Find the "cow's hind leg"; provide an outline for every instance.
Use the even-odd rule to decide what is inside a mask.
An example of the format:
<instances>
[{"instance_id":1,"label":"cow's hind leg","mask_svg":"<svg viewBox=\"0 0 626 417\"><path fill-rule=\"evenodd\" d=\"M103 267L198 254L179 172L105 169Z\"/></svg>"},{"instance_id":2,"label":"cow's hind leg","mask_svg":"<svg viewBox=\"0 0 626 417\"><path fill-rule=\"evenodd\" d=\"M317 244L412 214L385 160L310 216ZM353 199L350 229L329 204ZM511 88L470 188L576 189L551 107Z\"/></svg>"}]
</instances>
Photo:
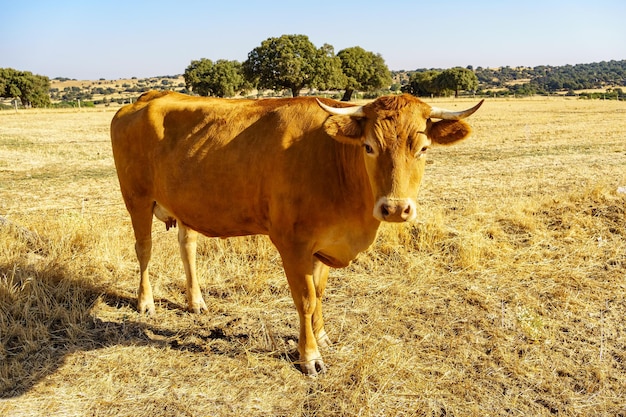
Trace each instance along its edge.
<instances>
[{"instance_id":1,"label":"cow's hind leg","mask_svg":"<svg viewBox=\"0 0 626 417\"><path fill-rule=\"evenodd\" d=\"M194 313L207 312L207 307L201 293L197 278L196 270L197 232L184 226L182 223L178 222L179 231L178 236L180 251L185 271L186 279L186 292L189 310Z\"/></svg>"},{"instance_id":2,"label":"cow's hind leg","mask_svg":"<svg viewBox=\"0 0 626 417\"><path fill-rule=\"evenodd\" d=\"M135 249L140 268L140 283L138 291L137 310L142 314L153 315L155 312L155 307L151 284L149 277L149 269L148 267L151 256L152 244L151 234L152 222L152 204L146 204L145 206L139 207L135 205L129 206L129 211L131 218L136 242Z\"/></svg>"}]
</instances>

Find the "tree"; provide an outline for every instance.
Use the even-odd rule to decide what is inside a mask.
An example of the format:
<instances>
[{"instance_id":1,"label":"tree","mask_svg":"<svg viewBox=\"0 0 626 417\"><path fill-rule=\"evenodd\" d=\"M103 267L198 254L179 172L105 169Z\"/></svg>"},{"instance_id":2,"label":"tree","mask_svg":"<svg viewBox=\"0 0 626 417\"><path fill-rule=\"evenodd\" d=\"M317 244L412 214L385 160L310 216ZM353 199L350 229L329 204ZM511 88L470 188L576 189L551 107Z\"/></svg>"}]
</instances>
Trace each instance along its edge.
<instances>
[{"instance_id":1,"label":"tree","mask_svg":"<svg viewBox=\"0 0 626 417\"><path fill-rule=\"evenodd\" d=\"M219 60L215 63L208 59L203 58L199 60L194 60L186 69L183 75L185 82L187 88L202 96L231 97L241 91L249 88L242 71L242 64L237 61Z\"/></svg>"},{"instance_id":2,"label":"tree","mask_svg":"<svg viewBox=\"0 0 626 417\"><path fill-rule=\"evenodd\" d=\"M213 75L212 73L213 83L212 90L214 95L218 97L231 97L240 92L245 91L250 89L250 85L246 80L243 73L242 65L239 61L218 60L213 67Z\"/></svg>"},{"instance_id":3,"label":"tree","mask_svg":"<svg viewBox=\"0 0 626 417\"><path fill-rule=\"evenodd\" d=\"M48 94L50 87L50 81L48 77L39 75L35 75L28 71L20 71L9 68L0 68L0 97L7 98L19 98L23 106L28 107L44 107L50 105L50 98Z\"/></svg>"},{"instance_id":4,"label":"tree","mask_svg":"<svg viewBox=\"0 0 626 417\"><path fill-rule=\"evenodd\" d=\"M340 89L346 82L346 77L342 71L340 58L335 55L333 45L325 44L320 48L318 50L318 58L315 63L316 67L315 72L314 79L311 87L314 87L325 90L334 89Z\"/></svg>"},{"instance_id":5,"label":"tree","mask_svg":"<svg viewBox=\"0 0 626 417\"><path fill-rule=\"evenodd\" d=\"M337 56L341 59L341 66L343 73L346 77L345 92L342 101L349 101L352 95L355 90L365 90L378 89L390 85L392 81L391 74L381 55L366 51L362 48L358 46L344 49L338 52Z\"/></svg>"},{"instance_id":6,"label":"tree","mask_svg":"<svg viewBox=\"0 0 626 417\"><path fill-rule=\"evenodd\" d=\"M459 67L445 70L437 77L437 83L440 90L444 90L447 89L455 92L455 97L458 97L460 90L475 90L478 85L478 79L472 70Z\"/></svg>"},{"instance_id":7,"label":"tree","mask_svg":"<svg viewBox=\"0 0 626 417\"><path fill-rule=\"evenodd\" d=\"M207 81L214 63L211 60L203 58L199 60L193 60L185 70L183 76L186 86L186 88L202 96L209 96L210 87Z\"/></svg>"},{"instance_id":8,"label":"tree","mask_svg":"<svg viewBox=\"0 0 626 417\"><path fill-rule=\"evenodd\" d=\"M409 78L409 83L402 87L402 91L420 97L433 95L434 94L439 94L439 89L437 81L437 77L442 73L433 69L428 71L418 72L413 73Z\"/></svg>"},{"instance_id":9,"label":"tree","mask_svg":"<svg viewBox=\"0 0 626 417\"><path fill-rule=\"evenodd\" d=\"M244 73L249 82L257 87L278 90L286 88L291 90L293 97L298 96L303 88L337 88L344 82L344 77L341 71L341 61L334 56L333 47L327 44L318 49L310 41L306 35L283 35L278 38L269 38L262 42L260 46L254 49L248 54L248 58L243 64Z\"/></svg>"}]
</instances>

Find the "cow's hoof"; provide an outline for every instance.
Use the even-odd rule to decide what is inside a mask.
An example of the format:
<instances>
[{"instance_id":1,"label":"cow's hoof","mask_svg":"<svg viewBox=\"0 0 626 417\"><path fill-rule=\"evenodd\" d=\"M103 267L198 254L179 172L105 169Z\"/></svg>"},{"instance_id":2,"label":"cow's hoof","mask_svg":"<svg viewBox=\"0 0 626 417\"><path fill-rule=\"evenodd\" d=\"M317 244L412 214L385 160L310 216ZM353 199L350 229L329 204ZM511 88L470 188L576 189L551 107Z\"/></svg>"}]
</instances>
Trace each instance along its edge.
<instances>
[{"instance_id":1,"label":"cow's hoof","mask_svg":"<svg viewBox=\"0 0 626 417\"><path fill-rule=\"evenodd\" d=\"M311 377L315 377L326 372L326 367L322 359L313 360L301 363L300 366L302 371L306 376Z\"/></svg>"},{"instance_id":2,"label":"cow's hoof","mask_svg":"<svg viewBox=\"0 0 626 417\"><path fill-rule=\"evenodd\" d=\"M144 315L150 317L155 316L156 312L154 302L150 303L151 302L140 303L142 302L138 303L138 311L140 315Z\"/></svg>"},{"instance_id":3,"label":"cow's hoof","mask_svg":"<svg viewBox=\"0 0 626 417\"><path fill-rule=\"evenodd\" d=\"M208 308L204 300L200 300L199 302L190 302L188 308L189 311L194 314L199 314L208 312Z\"/></svg>"},{"instance_id":4,"label":"cow's hoof","mask_svg":"<svg viewBox=\"0 0 626 417\"><path fill-rule=\"evenodd\" d=\"M317 339L317 340L318 347L325 348L329 348L332 344L332 343L326 332L322 330Z\"/></svg>"}]
</instances>

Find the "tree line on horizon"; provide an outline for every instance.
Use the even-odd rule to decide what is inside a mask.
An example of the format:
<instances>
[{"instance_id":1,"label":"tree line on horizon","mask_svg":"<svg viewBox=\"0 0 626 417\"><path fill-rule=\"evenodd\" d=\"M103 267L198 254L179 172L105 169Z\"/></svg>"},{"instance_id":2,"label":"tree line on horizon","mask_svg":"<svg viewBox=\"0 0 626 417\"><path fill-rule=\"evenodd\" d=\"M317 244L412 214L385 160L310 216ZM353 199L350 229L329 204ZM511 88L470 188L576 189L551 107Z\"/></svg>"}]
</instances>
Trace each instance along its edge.
<instances>
[{"instance_id":1,"label":"tree line on horizon","mask_svg":"<svg viewBox=\"0 0 626 417\"><path fill-rule=\"evenodd\" d=\"M594 63L559 66L551 66L521 67L517 68L505 67L494 69L477 67L475 71L480 84L497 88L506 88L513 94L525 95L546 94L561 92L565 91L571 94L578 90L590 90L614 87L613 91L619 90L619 87L626 86L626 60L613 60Z\"/></svg>"},{"instance_id":2,"label":"tree line on horizon","mask_svg":"<svg viewBox=\"0 0 626 417\"><path fill-rule=\"evenodd\" d=\"M150 89L170 90L176 87L182 92L204 96L230 97L254 90L289 91L292 96L298 96L304 88L313 91L337 91L335 98L349 101L355 92L365 93L363 98L372 98L385 94L403 92L427 97L469 94L481 96L506 95L526 96L562 92L573 95L576 90L607 88L604 97L622 99L626 98L620 86L626 86L626 60L561 66L483 68L470 66L445 69L418 69L411 71L390 71L380 54L367 51L358 46L344 49L335 54L332 45L325 44L318 49L305 35L283 35L275 38L268 38L250 52L246 61L242 62L219 59L215 62L205 58L192 61L182 74L185 81L184 87L163 81L161 85L123 86L123 92L141 93ZM50 96L62 101L89 101L94 94L113 94L120 91L111 88L87 91L75 87L63 93L51 90L48 77L8 68L0 68L0 97L20 100L24 107L51 107ZM598 93L589 93L588 98L595 98Z\"/></svg>"}]
</instances>

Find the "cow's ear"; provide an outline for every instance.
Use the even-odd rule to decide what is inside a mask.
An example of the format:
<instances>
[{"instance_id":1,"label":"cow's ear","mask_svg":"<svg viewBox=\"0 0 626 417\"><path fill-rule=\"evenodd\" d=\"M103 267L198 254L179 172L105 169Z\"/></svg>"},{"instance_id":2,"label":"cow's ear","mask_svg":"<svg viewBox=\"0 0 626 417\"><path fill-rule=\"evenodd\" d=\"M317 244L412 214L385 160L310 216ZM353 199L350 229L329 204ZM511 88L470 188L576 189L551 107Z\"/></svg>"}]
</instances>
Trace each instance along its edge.
<instances>
[{"instance_id":1,"label":"cow's ear","mask_svg":"<svg viewBox=\"0 0 626 417\"><path fill-rule=\"evenodd\" d=\"M328 118L324 124L324 129L326 133L334 139L342 143L357 145L363 144L363 119L346 116L339 116L335 115Z\"/></svg>"},{"instance_id":2,"label":"cow's ear","mask_svg":"<svg viewBox=\"0 0 626 417\"><path fill-rule=\"evenodd\" d=\"M467 123L461 120L440 120L440 121L428 123L428 136L434 143L442 145L448 145L456 143L467 138L471 133L471 128Z\"/></svg>"}]
</instances>

